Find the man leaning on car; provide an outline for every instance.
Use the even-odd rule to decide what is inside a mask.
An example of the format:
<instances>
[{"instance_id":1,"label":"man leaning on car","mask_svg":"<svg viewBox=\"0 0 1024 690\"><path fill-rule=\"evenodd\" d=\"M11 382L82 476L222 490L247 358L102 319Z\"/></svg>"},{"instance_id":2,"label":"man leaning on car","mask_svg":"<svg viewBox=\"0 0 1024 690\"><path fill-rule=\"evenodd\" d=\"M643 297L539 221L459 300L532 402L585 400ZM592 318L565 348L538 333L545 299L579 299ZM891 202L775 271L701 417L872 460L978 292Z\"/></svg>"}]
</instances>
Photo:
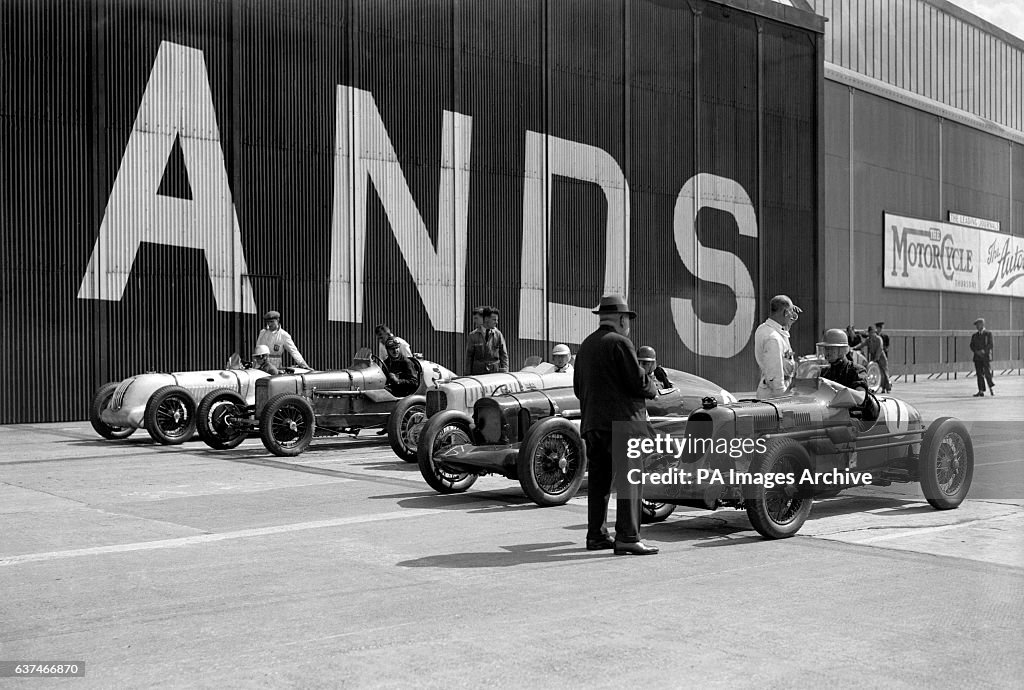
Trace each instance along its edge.
<instances>
[{"instance_id":1,"label":"man leaning on car","mask_svg":"<svg viewBox=\"0 0 1024 690\"><path fill-rule=\"evenodd\" d=\"M265 327L260 332L256 341L256 345L266 345L270 351L269 360L276 368L282 367L282 359L285 352L289 354L295 366L308 369L312 369L304 359L296 346L289 333L281 327L281 313L275 310L270 310L264 314Z\"/></svg>"}]
</instances>

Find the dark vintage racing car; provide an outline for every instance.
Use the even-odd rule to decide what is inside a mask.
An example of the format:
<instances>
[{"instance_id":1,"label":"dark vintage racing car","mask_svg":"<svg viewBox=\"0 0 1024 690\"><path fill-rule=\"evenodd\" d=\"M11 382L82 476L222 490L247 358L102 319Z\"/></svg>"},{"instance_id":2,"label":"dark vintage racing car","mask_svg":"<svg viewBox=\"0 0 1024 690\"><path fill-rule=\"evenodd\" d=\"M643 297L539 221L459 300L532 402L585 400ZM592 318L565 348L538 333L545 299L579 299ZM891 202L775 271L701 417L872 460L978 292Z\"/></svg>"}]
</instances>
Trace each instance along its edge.
<instances>
[{"instance_id":1,"label":"dark vintage racing car","mask_svg":"<svg viewBox=\"0 0 1024 690\"><path fill-rule=\"evenodd\" d=\"M445 382L439 381L422 395L409 396L399 403L388 424L389 442L396 455L408 462L417 462L417 441L428 418L444 410L460 410L468 415L477 399L498 392L511 392L571 386L573 377L572 372L557 372L553 364L542 362L538 356L528 359L522 370L516 372L496 373L461 377Z\"/></svg>"},{"instance_id":2,"label":"dark vintage racing car","mask_svg":"<svg viewBox=\"0 0 1024 690\"><path fill-rule=\"evenodd\" d=\"M288 457L298 455L307 449L313 437L357 432L362 429L384 425L398 405L408 396L397 397L388 389L386 364L364 347L356 353L351 366L347 369L275 376L257 381L254 402L250 404L228 390L205 399L198 413L198 426L201 438L213 448L224 449L235 447L252 431L258 430L265 447L275 455ZM418 388L413 395L422 398L425 391L436 383L453 379L455 374L439 364L415 356L409 360L419 375Z\"/></svg>"},{"instance_id":3,"label":"dark vintage racing car","mask_svg":"<svg viewBox=\"0 0 1024 690\"><path fill-rule=\"evenodd\" d=\"M472 416L458 409L441 411L428 420L419 439L418 462L421 474L430 486L440 493L464 492L482 475L495 474L519 481L526 494L540 506L562 505L574 496L583 480L586 468L585 452L579 433L579 402L571 387L528 390L483 397L476 401ZM683 419L707 398L726 403L737 398L710 381L678 370L665 369L673 387L661 389L656 399L647 401L647 410L652 419L667 418Z\"/></svg>"},{"instance_id":4,"label":"dark vintage racing car","mask_svg":"<svg viewBox=\"0 0 1024 690\"><path fill-rule=\"evenodd\" d=\"M652 425L654 433L686 440L686 452L648 456L644 462L644 473L675 480L644 486L645 499L666 505L681 505L712 510L721 507L745 508L753 527L765 538L776 539L794 536L809 516L814 498L835 495L844 489L866 485L887 486L894 482L920 482L925 499L938 510L957 508L968 494L973 474L974 460L971 436L964 424L953 418L939 418L925 426L919 411L899 399L852 390L819 376L820 366L802 362L787 395L763 401L744 400L724 405L708 400L685 420L663 421ZM743 440L758 442L749 452L735 452Z\"/></svg>"},{"instance_id":5,"label":"dark vintage racing car","mask_svg":"<svg viewBox=\"0 0 1024 690\"><path fill-rule=\"evenodd\" d=\"M211 393L227 394L247 405L253 404L255 397L255 382L268 376L265 372L244 366L237 354L233 354L224 370L215 370L168 373L149 372L106 384L97 389L90 411L90 421L94 430L103 437L109 439L127 439L138 427L145 427L150 436L157 442L170 445L183 443L195 435L197 420L197 410Z\"/></svg>"}]
</instances>

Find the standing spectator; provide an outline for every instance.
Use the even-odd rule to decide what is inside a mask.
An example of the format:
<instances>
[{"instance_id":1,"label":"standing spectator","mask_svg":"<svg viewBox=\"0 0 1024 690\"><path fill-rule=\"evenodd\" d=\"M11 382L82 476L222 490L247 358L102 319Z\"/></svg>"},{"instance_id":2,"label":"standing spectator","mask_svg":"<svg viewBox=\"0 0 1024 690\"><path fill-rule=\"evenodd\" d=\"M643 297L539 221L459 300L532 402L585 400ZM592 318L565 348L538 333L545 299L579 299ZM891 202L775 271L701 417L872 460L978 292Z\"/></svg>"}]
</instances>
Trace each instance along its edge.
<instances>
[{"instance_id":1,"label":"standing spectator","mask_svg":"<svg viewBox=\"0 0 1024 690\"><path fill-rule=\"evenodd\" d=\"M556 373L566 373L575 371L571 362L571 350L566 344L557 344L552 350L551 355L553 365L554 363Z\"/></svg>"},{"instance_id":2,"label":"standing spectator","mask_svg":"<svg viewBox=\"0 0 1024 690\"><path fill-rule=\"evenodd\" d=\"M974 321L977 331L972 335L970 346L973 353L973 359L977 376L978 392L973 397L983 397L985 392L985 384L987 380L989 394L994 396L994 384L991 364L993 353L993 338L991 332L986 329L984 318L979 317Z\"/></svg>"},{"instance_id":3,"label":"standing spectator","mask_svg":"<svg viewBox=\"0 0 1024 690\"><path fill-rule=\"evenodd\" d=\"M644 422L647 418L645 398L655 399L657 393L653 382L640 366L633 344L628 337L631 320L637 317L620 294L601 297L600 307L592 312L600 316L600 327L585 339L577 353L579 368L574 371L574 391L580 401L582 420L580 432L586 442L589 467L588 494L588 525L586 544L588 550L614 549L616 555L640 555L657 554L658 547L645 545L640 539L640 495L618 496L617 503L615 540L611 539L605 525L613 477L617 474L621 480L628 470L625 457L616 459L612 452L613 422Z\"/></svg>"},{"instance_id":4,"label":"standing spectator","mask_svg":"<svg viewBox=\"0 0 1024 690\"><path fill-rule=\"evenodd\" d=\"M398 336L394 336L390 328L384 324L378 324L373 331L379 342L378 349L378 354L381 360L387 359L388 355L386 344L389 339L394 339L398 344L402 355L407 359L412 358L413 354L410 346L408 342Z\"/></svg>"},{"instance_id":5,"label":"standing spectator","mask_svg":"<svg viewBox=\"0 0 1024 690\"><path fill-rule=\"evenodd\" d=\"M467 366L469 370L469 375L477 375L509 371L509 361L507 347L503 334L497 328L500 311L492 307L485 307L482 312L483 326L469 335L467 347Z\"/></svg>"},{"instance_id":6,"label":"standing spectator","mask_svg":"<svg viewBox=\"0 0 1024 690\"><path fill-rule=\"evenodd\" d=\"M269 362L277 368L281 368L284 353L287 352L295 366L307 369L312 369L304 359L292 339L289 333L281 327L281 313L275 310L270 310L264 314L265 327L260 332L257 338L256 345L266 345L269 351Z\"/></svg>"},{"instance_id":7,"label":"standing spectator","mask_svg":"<svg viewBox=\"0 0 1024 690\"><path fill-rule=\"evenodd\" d=\"M890 342L889 335L883 332L883 328L885 323L884 321L880 321L875 324L877 334L881 339L883 344L883 348L887 359L889 352L889 346Z\"/></svg>"},{"instance_id":8,"label":"standing spectator","mask_svg":"<svg viewBox=\"0 0 1024 690\"><path fill-rule=\"evenodd\" d=\"M856 349L860 347L862 339L859 333L855 331L852 325L848 325L846 328L846 333L850 349Z\"/></svg>"},{"instance_id":9,"label":"standing spectator","mask_svg":"<svg viewBox=\"0 0 1024 690\"><path fill-rule=\"evenodd\" d=\"M795 369L795 360L791 346L789 329L798 319L801 311L787 295L777 295L770 300L769 307L770 311L769 318L756 329L754 337L754 354L761 373L757 389L757 398L762 400L783 395L787 390Z\"/></svg>"},{"instance_id":10,"label":"standing spectator","mask_svg":"<svg viewBox=\"0 0 1024 690\"><path fill-rule=\"evenodd\" d=\"M472 326L470 332L475 331L483 326L483 318L482 313L486 306L477 306L472 309L471 315L472 319Z\"/></svg>"},{"instance_id":11,"label":"standing spectator","mask_svg":"<svg viewBox=\"0 0 1024 690\"><path fill-rule=\"evenodd\" d=\"M483 321L482 312L486 307L482 305L473 308L471 313L472 323L471 329L467 335L467 356L463 371L471 371L471 365L468 354L468 345L471 337L475 333L483 330Z\"/></svg>"},{"instance_id":12,"label":"standing spectator","mask_svg":"<svg viewBox=\"0 0 1024 690\"><path fill-rule=\"evenodd\" d=\"M891 389L887 371L887 356L885 350L883 341L876 331L876 327L872 325L868 327L868 331L867 336L861 346L869 362L876 362L879 368L881 377L880 388L883 393L888 393Z\"/></svg>"}]
</instances>

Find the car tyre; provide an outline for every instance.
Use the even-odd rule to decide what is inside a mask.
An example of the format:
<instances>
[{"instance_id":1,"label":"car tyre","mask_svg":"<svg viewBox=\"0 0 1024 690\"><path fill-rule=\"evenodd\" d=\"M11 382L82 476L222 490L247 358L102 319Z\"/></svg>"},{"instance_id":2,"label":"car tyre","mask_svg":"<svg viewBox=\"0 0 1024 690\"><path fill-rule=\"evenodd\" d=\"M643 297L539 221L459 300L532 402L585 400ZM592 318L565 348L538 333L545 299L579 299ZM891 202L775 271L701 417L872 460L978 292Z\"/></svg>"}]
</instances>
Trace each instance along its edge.
<instances>
[{"instance_id":1,"label":"car tyre","mask_svg":"<svg viewBox=\"0 0 1024 690\"><path fill-rule=\"evenodd\" d=\"M528 497L540 506L550 506L563 505L578 492L586 471L586 456L582 440L576 427L566 419L559 417L551 417L541 421L529 429L517 456L517 474L522 487Z\"/></svg>"},{"instance_id":2,"label":"car tyre","mask_svg":"<svg viewBox=\"0 0 1024 690\"><path fill-rule=\"evenodd\" d=\"M664 503L646 500L641 501L641 523L646 524L655 523L664 521L673 513L676 508L676 504Z\"/></svg>"},{"instance_id":3,"label":"car tyre","mask_svg":"<svg viewBox=\"0 0 1024 690\"><path fill-rule=\"evenodd\" d=\"M426 397L421 395L412 395L404 398L400 401L388 419L387 428L388 437L391 447L397 456L407 462L414 463L418 461L417 450L417 441L426 423Z\"/></svg>"},{"instance_id":4,"label":"car tyre","mask_svg":"<svg viewBox=\"0 0 1024 690\"><path fill-rule=\"evenodd\" d=\"M222 450L234 448L241 444L248 434L248 426L237 427L233 425L233 419L248 417L246 401L236 392L228 390L212 391L202 399L197 410L197 428L201 439L212 448Z\"/></svg>"},{"instance_id":5,"label":"car tyre","mask_svg":"<svg viewBox=\"0 0 1024 690\"><path fill-rule=\"evenodd\" d=\"M153 440L164 445L177 445L191 439L196 429L196 404L190 393L180 386L170 385L156 390L147 403L144 415L144 425Z\"/></svg>"},{"instance_id":6,"label":"car tyre","mask_svg":"<svg viewBox=\"0 0 1024 690\"><path fill-rule=\"evenodd\" d=\"M866 381L868 385L871 393L876 393L880 391L882 378L881 369L878 362L873 361L866 364Z\"/></svg>"},{"instance_id":7,"label":"car tyre","mask_svg":"<svg viewBox=\"0 0 1024 690\"><path fill-rule=\"evenodd\" d=\"M811 512L813 501L813 489L802 486L798 480L803 471L812 467L809 455L804 447L793 439L778 438L767 441L765 452L756 454L750 466L750 472L754 474L794 473L794 482L768 489L759 483L746 487L745 503L749 520L757 532L767 539L779 539L791 537L797 533Z\"/></svg>"},{"instance_id":8,"label":"car tyre","mask_svg":"<svg viewBox=\"0 0 1024 690\"><path fill-rule=\"evenodd\" d=\"M96 391L90 411L90 422L92 427L101 437L111 440L118 440L127 438L134 433L135 427L116 427L103 422L101 418L101 413L108 405L119 384L118 382L111 382L103 385Z\"/></svg>"},{"instance_id":9,"label":"car tyre","mask_svg":"<svg viewBox=\"0 0 1024 690\"><path fill-rule=\"evenodd\" d=\"M968 431L962 422L951 418L940 418L932 422L926 431L922 440L919 467L922 491L928 503L938 510L956 509L967 495L972 481L974 466L973 443Z\"/></svg>"},{"instance_id":10,"label":"car tyre","mask_svg":"<svg viewBox=\"0 0 1024 690\"><path fill-rule=\"evenodd\" d=\"M437 453L452 445L468 444L472 441L469 424L458 411L444 411L429 419L421 432L417 446L417 460L421 474L430 487L442 494L460 493L465 491L474 484L478 477L475 473L450 470L433 458Z\"/></svg>"},{"instance_id":11,"label":"car tyre","mask_svg":"<svg viewBox=\"0 0 1024 690\"><path fill-rule=\"evenodd\" d=\"M260 435L264 445L271 453L283 457L293 457L299 455L309 447L315 431L315 414L310 401L300 395L285 393L271 398L263 408L260 418Z\"/></svg>"}]
</instances>

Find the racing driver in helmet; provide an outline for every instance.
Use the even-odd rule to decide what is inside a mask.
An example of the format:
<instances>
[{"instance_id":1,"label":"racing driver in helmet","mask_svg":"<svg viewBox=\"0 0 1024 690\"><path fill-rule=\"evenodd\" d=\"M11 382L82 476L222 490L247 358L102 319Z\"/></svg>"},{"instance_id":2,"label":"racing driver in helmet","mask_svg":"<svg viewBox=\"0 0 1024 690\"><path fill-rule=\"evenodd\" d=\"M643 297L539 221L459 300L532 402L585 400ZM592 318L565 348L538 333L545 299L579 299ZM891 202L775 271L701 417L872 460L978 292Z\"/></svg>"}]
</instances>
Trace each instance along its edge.
<instances>
[{"instance_id":1,"label":"racing driver in helmet","mask_svg":"<svg viewBox=\"0 0 1024 690\"><path fill-rule=\"evenodd\" d=\"M859 388L868 393L869 389L866 378L866 370L861 366L855 363L847 356L850 351L848 336L843 329L834 328L826 331L824 341L816 343L818 347L822 348L824 357L829 363L819 375L849 388L855 389Z\"/></svg>"}]
</instances>

